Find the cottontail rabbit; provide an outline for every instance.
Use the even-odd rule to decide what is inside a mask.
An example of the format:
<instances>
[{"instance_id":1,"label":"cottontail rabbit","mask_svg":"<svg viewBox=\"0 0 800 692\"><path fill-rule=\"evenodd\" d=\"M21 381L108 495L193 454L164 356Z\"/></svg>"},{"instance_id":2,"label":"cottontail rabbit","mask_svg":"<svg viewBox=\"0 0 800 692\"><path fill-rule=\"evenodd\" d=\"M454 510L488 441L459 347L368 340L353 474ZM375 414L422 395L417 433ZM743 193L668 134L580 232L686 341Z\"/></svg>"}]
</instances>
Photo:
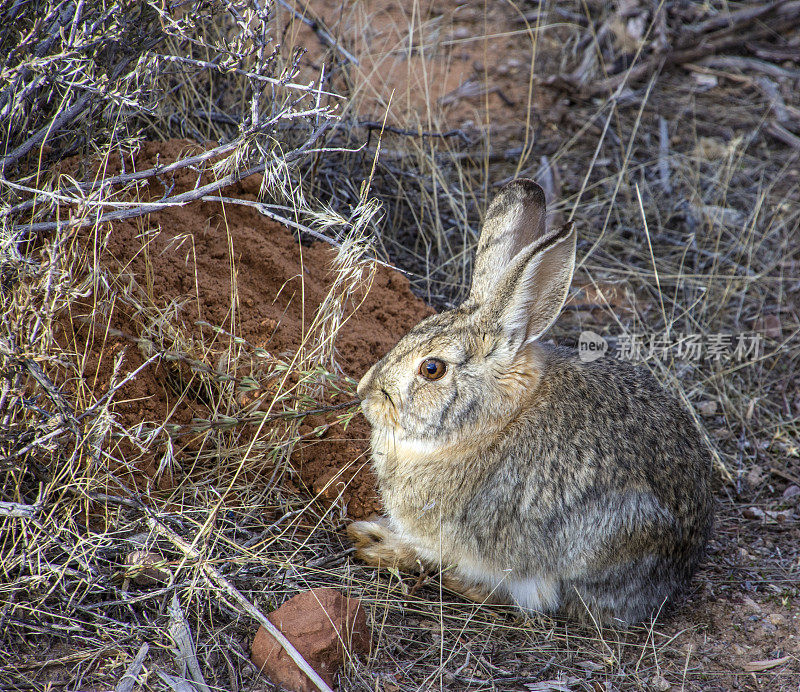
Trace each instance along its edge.
<instances>
[{"instance_id":1,"label":"cottontail rabbit","mask_svg":"<svg viewBox=\"0 0 800 692\"><path fill-rule=\"evenodd\" d=\"M531 180L517 179L504 187L489 207L477 250L470 296L460 307L425 318L363 376L358 386L364 414L372 426L372 461L388 517L352 523L347 530L362 561L412 571L421 567L442 569L445 585L473 600L516 604L526 610L591 617L606 624L627 624L648 618L687 583L703 553L712 522L709 455L694 424L682 405L646 371L608 357L583 363L573 351L537 341L557 317L565 301L574 270L576 233L572 225L546 230L544 191Z\"/></svg>"}]
</instances>

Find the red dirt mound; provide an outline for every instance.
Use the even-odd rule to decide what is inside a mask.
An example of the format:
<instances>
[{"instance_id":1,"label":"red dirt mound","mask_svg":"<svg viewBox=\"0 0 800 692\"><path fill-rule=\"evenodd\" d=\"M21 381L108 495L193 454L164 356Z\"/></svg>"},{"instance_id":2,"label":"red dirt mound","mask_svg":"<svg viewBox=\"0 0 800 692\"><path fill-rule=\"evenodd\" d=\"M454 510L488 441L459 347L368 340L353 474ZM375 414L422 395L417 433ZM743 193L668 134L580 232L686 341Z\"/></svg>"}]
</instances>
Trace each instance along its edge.
<instances>
[{"instance_id":1,"label":"red dirt mound","mask_svg":"<svg viewBox=\"0 0 800 692\"><path fill-rule=\"evenodd\" d=\"M113 259L101 259L101 264L118 263L148 294L140 299L161 309L174 304L174 318L193 333L199 333L198 319L220 327L273 354L294 353L317 308L328 292L331 282L329 271L335 250L322 242L305 247L285 228L246 206L197 201L129 221L114 222L106 248ZM331 427L322 436L300 446L292 460L309 490L332 502L341 490L350 517L359 518L380 510L368 459L368 424L359 414L345 432L338 426ZM365 301L337 336L338 362L347 374L357 379L395 343L400 336L432 310L411 293L406 277L380 267ZM182 398L171 389L164 369L152 366L117 393L114 411L128 429L144 421L188 423L202 404ZM84 325L88 320L73 319L67 330L72 349L90 343L83 378L102 387L109 381L117 352L128 344L122 372L132 371L144 362L140 352L127 341ZM125 160L125 170L141 169L169 162L196 146L184 140L145 144L133 158ZM262 180L254 175L224 192L227 196L255 200ZM162 183L178 192L195 187L197 172L182 171ZM129 317L117 311L101 322L128 334L136 332ZM324 419L310 417L300 429L308 434ZM150 197L156 200L164 190L151 188ZM119 161L109 163L110 173L119 168ZM91 311L99 307L90 300Z\"/></svg>"}]
</instances>

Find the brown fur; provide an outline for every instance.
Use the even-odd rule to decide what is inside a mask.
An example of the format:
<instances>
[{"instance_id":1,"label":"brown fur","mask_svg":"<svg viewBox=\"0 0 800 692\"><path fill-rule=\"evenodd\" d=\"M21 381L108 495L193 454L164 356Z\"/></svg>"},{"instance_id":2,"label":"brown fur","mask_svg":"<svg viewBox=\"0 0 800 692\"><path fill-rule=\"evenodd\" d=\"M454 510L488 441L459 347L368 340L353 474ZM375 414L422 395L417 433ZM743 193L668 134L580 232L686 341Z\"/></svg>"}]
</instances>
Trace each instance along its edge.
<instances>
[{"instance_id":1,"label":"brown fur","mask_svg":"<svg viewBox=\"0 0 800 692\"><path fill-rule=\"evenodd\" d=\"M354 524L348 530L362 560L407 571L442 568L445 584L474 601L517 603L528 610L562 610L574 616L588 613L604 622L631 622L647 618L685 586L702 554L712 522L709 456L689 415L647 372L608 358L585 364L569 351L540 344L538 338L556 318L567 295L575 260L575 232L572 226L546 231L543 194L532 181L517 181L505 187L489 209L479 244L471 296L461 307L424 319L363 377L358 387L365 415L371 423L373 464L388 517ZM440 359L448 367L442 378L431 382L418 373L425 358Z\"/></svg>"}]
</instances>

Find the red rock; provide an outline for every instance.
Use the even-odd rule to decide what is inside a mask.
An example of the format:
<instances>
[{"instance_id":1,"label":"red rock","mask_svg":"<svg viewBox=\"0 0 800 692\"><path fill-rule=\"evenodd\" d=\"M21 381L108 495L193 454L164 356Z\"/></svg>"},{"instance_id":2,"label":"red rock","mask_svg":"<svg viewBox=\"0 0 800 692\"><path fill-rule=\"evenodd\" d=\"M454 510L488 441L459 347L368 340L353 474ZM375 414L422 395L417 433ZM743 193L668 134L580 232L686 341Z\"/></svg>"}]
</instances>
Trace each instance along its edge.
<instances>
[{"instance_id":1,"label":"red rock","mask_svg":"<svg viewBox=\"0 0 800 692\"><path fill-rule=\"evenodd\" d=\"M318 588L298 594L267 617L282 632L326 683L333 687L334 675L342 664L347 651L369 652L371 639L365 613L358 599L346 597L333 588ZM295 692L314 692L318 689L297 666L267 630L260 627L251 646L251 661L273 682Z\"/></svg>"}]
</instances>

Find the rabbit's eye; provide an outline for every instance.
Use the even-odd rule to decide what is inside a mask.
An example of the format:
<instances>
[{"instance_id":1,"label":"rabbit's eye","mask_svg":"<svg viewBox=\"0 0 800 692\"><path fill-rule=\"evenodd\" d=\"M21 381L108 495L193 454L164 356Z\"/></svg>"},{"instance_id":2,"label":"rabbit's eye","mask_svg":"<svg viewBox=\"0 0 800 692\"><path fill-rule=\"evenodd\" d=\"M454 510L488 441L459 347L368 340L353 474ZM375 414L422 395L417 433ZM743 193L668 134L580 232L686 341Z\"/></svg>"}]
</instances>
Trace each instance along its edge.
<instances>
[{"instance_id":1,"label":"rabbit's eye","mask_svg":"<svg viewBox=\"0 0 800 692\"><path fill-rule=\"evenodd\" d=\"M447 368L445 363L438 359L432 358L428 358L421 363L419 372L425 379L432 380L439 380L445 373Z\"/></svg>"}]
</instances>

